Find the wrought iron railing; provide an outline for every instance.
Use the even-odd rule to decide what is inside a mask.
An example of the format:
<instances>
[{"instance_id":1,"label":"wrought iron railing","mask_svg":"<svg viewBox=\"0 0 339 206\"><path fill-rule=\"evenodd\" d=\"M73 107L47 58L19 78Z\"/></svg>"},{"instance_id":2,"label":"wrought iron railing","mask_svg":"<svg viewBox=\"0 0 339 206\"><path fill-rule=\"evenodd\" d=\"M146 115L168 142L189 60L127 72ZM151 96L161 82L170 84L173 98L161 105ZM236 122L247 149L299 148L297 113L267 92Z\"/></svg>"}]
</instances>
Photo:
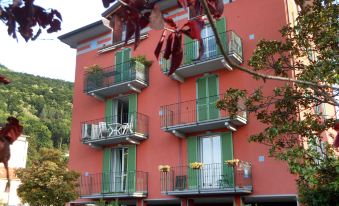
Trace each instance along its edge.
<instances>
[{"instance_id":1,"label":"wrought iron railing","mask_svg":"<svg viewBox=\"0 0 339 206\"><path fill-rule=\"evenodd\" d=\"M123 195L137 193L147 193L148 189L148 173L139 171L128 171L126 172L108 172L92 174L88 174L84 175L79 178L79 190L80 196L89 196L115 194L119 194Z\"/></svg>"},{"instance_id":2,"label":"wrought iron railing","mask_svg":"<svg viewBox=\"0 0 339 206\"><path fill-rule=\"evenodd\" d=\"M186 124L190 124L203 121L223 119L227 118L231 118L230 114L224 110L219 110L216 106L217 101L223 98L223 95L216 95L218 96L213 96L187 101L177 103L168 105L161 106L160 110L161 118L161 127L168 127ZM238 112L237 116L247 119L247 115L246 111L241 111L245 108L242 106L240 106L242 110Z\"/></svg>"},{"instance_id":3,"label":"wrought iron railing","mask_svg":"<svg viewBox=\"0 0 339 206\"><path fill-rule=\"evenodd\" d=\"M121 114L104 118L87 121L82 123L82 133L81 138L84 143L88 141L95 140L103 140L113 138L117 138L120 136L124 136L128 135L139 134L144 136L148 136L148 116L143 114L133 112L135 113L129 113Z\"/></svg>"},{"instance_id":4,"label":"wrought iron railing","mask_svg":"<svg viewBox=\"0 0 339 206\"><path fill-rule=\"evenodd\" d=\"M85 72L84 85L84 91L88 93L103 88L108 87L135 80L148 84L148 68L141 63L130 60L113 66L114 67L108 67L101 70L89 71Z\"/></svg>"},{"instance_id":5,"label":"wrought iron railing","mask_svg":"<svg viewBox=\"0 0 339 206\"><path fill-rule=\"evenodd\" d=\"M162 171L160 177L161 175L161 188L162 192L174 191L179 192L195 191L197 190L201 191L220 190L236 190L240 188L246 188L251 190L252 186L252 182L251 165L245 162L241 162L236 166L231 166L226 164L204 164L200 169L194 169L189 166L182 166L172 167L167 171Z\"/></svg>"},{"instance_id":6,"label":"wrought iron railing","mask_svg":"<svg viewBox=\"0 0 339 206\"><path fill-rule=\"evenodd\" d=\"M217 44L216 45L216 40L214 35L202 39L203 40L204 48L204 52L200 59L198 59L199 53L199 44L196 40L185 44L183 44L184 51L184 55L182 63L180 67L186 66L188 65L206 61L208 60L215 59L222 56ZM242 62L243 56L242 41L240 37L233 31L228 31L223 33L219 33L223 47L228 55L236 55ZM163 58L161 58L160 61L161 68L164 73L168 72L170 68L170 61Z\"/></svg>"}]
</instances>

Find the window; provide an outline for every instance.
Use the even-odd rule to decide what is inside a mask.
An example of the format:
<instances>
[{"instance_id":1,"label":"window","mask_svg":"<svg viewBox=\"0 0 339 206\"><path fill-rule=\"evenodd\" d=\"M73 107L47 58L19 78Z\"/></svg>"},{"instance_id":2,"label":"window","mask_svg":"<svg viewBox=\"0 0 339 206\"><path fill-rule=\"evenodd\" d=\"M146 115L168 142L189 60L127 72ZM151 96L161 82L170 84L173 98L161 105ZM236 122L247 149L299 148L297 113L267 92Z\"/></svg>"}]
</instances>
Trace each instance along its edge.
<instances>
[{"instance_id":1,"label":"window","mask_svg":"<svg viewBox=\"0 0 339 206\"><path fill-rule=\"evenodd\" d=\"M115 44L119 43L123 41L125 41L126 35L126 23L122 22L121 18L115 15L115 16L111 17L113 18L113 28L112 43Z\"/></svg>"},{"instance_id":2,"label":"window","mask_svg":"<svg viewBox=\"0 0 339 206\"><path fill-rule=\"evenodd\" d=\"M127 169L128 152L128 148L113 148L111 152L112 152L111 164L112 178L111 191L117 192L121 192L126 190Z\"/></svg>"}]
</instances>

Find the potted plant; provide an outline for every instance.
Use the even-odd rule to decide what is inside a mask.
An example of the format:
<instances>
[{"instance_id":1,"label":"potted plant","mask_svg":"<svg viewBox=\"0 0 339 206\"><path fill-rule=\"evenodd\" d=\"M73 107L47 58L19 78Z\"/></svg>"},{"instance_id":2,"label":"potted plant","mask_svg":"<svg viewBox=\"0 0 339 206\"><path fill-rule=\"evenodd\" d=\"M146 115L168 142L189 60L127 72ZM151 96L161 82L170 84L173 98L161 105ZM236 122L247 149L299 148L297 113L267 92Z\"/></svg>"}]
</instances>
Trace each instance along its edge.
<instances>
[{"instance_id":1,"label":"potted plant","mask_svg":"<svg viewBox=\"0 0 339 206\"><path fill-rule=\"evenodd\" d=\"M160 172L169 172L170 170L170 166L168 165L159 165L158 168Z\"/></svg>"},{"instance_id":2,"label":"potted plant","mask_svg":"<svg viewBox=\"0 0 339 206\"><path fill-rule=\"evenodd\" d=\"M104 79L104 72L101 66L95 64L88 67L85 67L86 71L86 83L87 91L95 89L102 87Z\"/></svg>"},{"instance_id":3,"label":"potted plant","mask_svg":"<svg viewBox=\"0 0 339 206\"><path fill-rule=\"evenodd\" d=\"M147 60L145 56L144 55L141 55L131 58L132 63L133 62L135 69L136 75L136 79L142 80L146 80L145 72L148 70L153 63L153 61Z\"/></svg>"},{"instance_id":4,"label":"potted plant","mask_svg":"<svg viewBox=\"0 0 339 206\"><path fill-rule=\"evenodd\" d=\"M195 169L201 169L203 167L203 163L199 162L192 162L194 163L190 163L190 168Z\"/></svg>"},{"instance_id":5,"label":"potted plant","mask_svg":"<svg viewBox=\"0 0 339 206\"><path fill-rule=\"evenodd\" d=\"M225 162L228 166L232 166L233 167L238 166L238 165L240 161L239 159L234 159L230 160L226 160Z\"/></svg>"}]
</instances>

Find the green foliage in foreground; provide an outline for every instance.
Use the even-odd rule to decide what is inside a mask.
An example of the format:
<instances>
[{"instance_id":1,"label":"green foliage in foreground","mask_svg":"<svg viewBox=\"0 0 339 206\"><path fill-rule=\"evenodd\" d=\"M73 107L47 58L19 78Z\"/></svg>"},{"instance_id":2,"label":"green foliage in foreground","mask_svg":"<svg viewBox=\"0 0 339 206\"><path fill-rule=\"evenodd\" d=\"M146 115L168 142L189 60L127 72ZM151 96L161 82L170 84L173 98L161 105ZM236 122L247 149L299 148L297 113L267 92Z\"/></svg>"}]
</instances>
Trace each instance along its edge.
<instances>
[{"instance_id":1,"label":"green foliage in foreground","mask_svg":"<svg viewBox=\"0 0 339 206\"><path fill-rule=\"evenodd\" d=\"M24 203L27 203L31 205L48 206L64 206L68 202L77 198L77 191L79 174L73 171L68 171L67 166L67 162L62 154L59 150L42 148L39 153L39 158L33 161L31 167L19 169L15 172L22 182L17 191L18 195Z\"/></svg>"},{"instance_id":2,"label":"green foliage in foreground","mask_svg":"<svg viewBox=\"0 0 339 206\"><path fill-rule=\"evenodd\" d=\"M50 148L55 148L63 150L68 150L69 142L71 119L73 83L21 73L11 71L2 65L0 65L0 73L10 79L11 83L7 85L0 85L0 123L5 123L8 116L16 116L24 127L24 134L29 136L28 139L29 143L28 156L28 165L30 165L32 159L36 158L38 150L43 147Z\"/></svg>"},{"instance_id":3,"label":"green foliage in foreground","mask_svg":"<svg viewBox=\"0 0 339 206\"><path fill-rule=\"evenodd\" d=\"M339 85L338 59L338 43L339 23L338 19L339 7L333 0L314 0L314 6L302 9L294 25L284 27L281 31L284 41L272 40L264 40L260 41L249 63L255 70L262 73L266 72L281 77L293 77L316 84L305 84L286 82L268 92L271 88L256 88L250 91L232 88L227 91L224 99L218 102L218 108L227 110L234 115L240 110L246 110L255 115L260 122L266 125L265 130L250 137L250 141L257 142L269 146L271 156L287 162L292 174L296 174L300 201L303 205L314 206L331 206L339 204L339 160L332 145L328 143L329 132L335 125L334 106L339 106L334 97L339 95L339 89L330 88L334 85ZM263 78L262 81L272 81Z\"/></svg>"}]
</instances>

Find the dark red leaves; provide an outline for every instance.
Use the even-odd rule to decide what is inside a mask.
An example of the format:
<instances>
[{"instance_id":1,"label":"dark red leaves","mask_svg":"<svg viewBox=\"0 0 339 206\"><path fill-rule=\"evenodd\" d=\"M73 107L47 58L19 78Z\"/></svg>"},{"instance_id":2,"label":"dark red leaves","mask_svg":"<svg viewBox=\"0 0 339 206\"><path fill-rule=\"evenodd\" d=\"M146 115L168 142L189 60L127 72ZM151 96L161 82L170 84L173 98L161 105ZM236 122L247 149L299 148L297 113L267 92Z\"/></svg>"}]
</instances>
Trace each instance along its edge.
<instances>
[{"instance_id":1,"label":"dark red leaves","mask_svg":"<svg viewBox=\"0 0 339 206\"><path fill-rule=\"evenodd\" d=\"M3 16L0 18L5 21L5 22L8 27L8 34L14 38L17 38L16 32L17 29L21 35L26 41L31 40L35 40L40 34L42 29L47 29L47 32L50 33L58 31L61 29L61 24L62 18L60 13L56 10L50 9L52 10L48 11L41 7L33 4L34 0L25 0L24 5L18 6L21 5L16 3L13 5L9 5L3 12ZM38 27L37 31L34 35L34 31L36 27Z\"/></svg>"},{"instance_id":2,"label":"dark red leaves","mask_svg":"<svg viewBox=\"0 0 339 206\"><path fill-rule=\"evenodd\" d=\"M157 59L158 59L163 45L166 35L167 31L166 33L166 30L164 30L159 41L155 50L154 53Z\"/></svg>"},{"instance_id":3,"label":"dark red leaves","mask_svg":"<svg viewBox=\"0 0 339 206\"><path fill-rule=\"evenodd\" d=\"M175 33L174 42L173 41L172 51L171 66L168 75L172 75L180 65L182 61L183 57L183 50L181 42L182 42L182 34L180 33Z\"/></svg>"},{"instance_id":4,"label":"dark red leaves","mask_svg":"<svg viewBox=\"0 0 339 206\"><path fill-rule=\"evenodd\" d=\"M169 26L173 28L177 28L177 26L173 19L171 18L164 18L164 20L167 24Z\"/></svg>"},{"instance_id":5,"label":"dark red leaves","mask_svg":"<svg viewBox=\"0 0 339 206\"><path fill-rule=\"evenodd\" d=\"M207 3L210 11L214 18L220 18L222 16L224 8L223 0L208 0Z\"/></svg>"},{"instance_id":6,"label":"dark red leaves","mask_svg":"<svg viewBox=\"0 0 339 206\"><path fill-rule=\"evenodd\" d=\"M192 39L200 40L201 38L201 31L203 28L205 24L205 23L202 19L198 18L195 18L195 19L188 21L183 27L183 32ZM185 27L188 27L186 30Z\"/></svg>"},{"instance_id":7,"label":"dark red leaves","mask_svg":"<svg viewBox=\"0 0 339 206\"><path fill-rule=\"evenodd\" d=\"M9 80L5 77L1 75L0 76L0 83L5 84L9 84L10 82L10 80Z\"/></svg>"},{"instance_id":8,"label":"dark red leaves","mask_svg":"<svg viewBox=\"0 0 339 206\"><path fill-rule=\"evenodd\" d=\"M164 58L168 60L172 52L172 48L173 36L175 34L171 33L168 37L166 44L165 51L163 57Z\"/></svg>"},{"instance_id":9,"label":"dark red leaves","mask_svg":"<svg viewBox=\"0 0 339 206\"><path fill-rule=\"evenodd\" d=\"M10 143L11 144L20 136L23 130L23 127L20 125L19 120L14 117L8 117L7 119L8 123L0 130L0 136L5 137Z\"/></svg>"}]
</instances>

